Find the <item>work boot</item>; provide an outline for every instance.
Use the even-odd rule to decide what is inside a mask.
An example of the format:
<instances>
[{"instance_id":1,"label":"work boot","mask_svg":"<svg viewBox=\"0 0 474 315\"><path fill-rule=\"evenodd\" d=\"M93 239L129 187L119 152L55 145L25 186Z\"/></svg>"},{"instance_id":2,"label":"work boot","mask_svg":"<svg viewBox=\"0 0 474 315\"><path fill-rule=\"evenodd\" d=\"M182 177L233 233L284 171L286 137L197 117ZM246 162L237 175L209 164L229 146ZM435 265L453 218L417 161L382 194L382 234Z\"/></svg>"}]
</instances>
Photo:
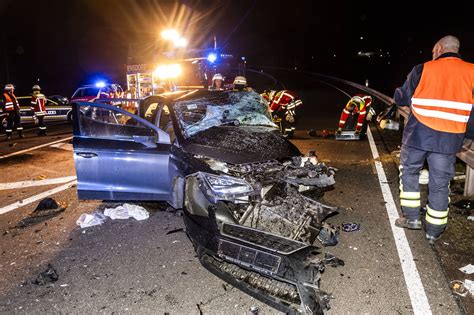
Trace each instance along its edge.
<instances>
[{"instance_id":1,"label":"work boot","mask_svg":"<svg viewBox=\"0 0 474 315\"><path fill-rule=\"evenodd\" d=\"M397 219L396 218L395 224L397 227L409 229L414 230L421 230L422 228L422 221L418 219L415 219L411 220L405 217L401 217Z\"/></svg>"},{"instance_id":2,"label":"work boot","mask_svg":"<svg viewBox=\"0 0 474 315\"><path fill-rule=\"evenodd\" d=\"M22 132L18 132L19 138L24 139L22 138L26 138L25 137Z\"/></svg>"},{"instance_id":3,"label":"work boot","mask_svg":"<svg viewBox=\"0 0 474 315\"><path fill-rule=\"evenodd\" d=\"M430 235L427 233L425 234L427 241L428 239L428 243L432 245L436 242L435 241L439 239L441 235L435 236Z\"/></svg>"}]
</instances>

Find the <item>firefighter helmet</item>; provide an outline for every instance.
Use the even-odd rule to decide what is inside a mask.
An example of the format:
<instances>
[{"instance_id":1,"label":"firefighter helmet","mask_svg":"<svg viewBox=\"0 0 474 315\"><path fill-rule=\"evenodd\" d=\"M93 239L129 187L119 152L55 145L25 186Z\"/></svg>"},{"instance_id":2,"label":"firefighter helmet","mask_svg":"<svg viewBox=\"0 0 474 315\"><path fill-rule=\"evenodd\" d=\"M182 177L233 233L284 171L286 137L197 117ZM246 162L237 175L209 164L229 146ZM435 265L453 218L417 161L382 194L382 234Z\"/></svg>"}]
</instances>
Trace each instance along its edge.
<instances>
[{"instance_id":1,"label":"firefighter helmet","mask_svg":"<svg viewBox=\"0 0 474 315\"><path fill-rule=\"evenodd\" d=\"M243 76L236 76L233 83L235 85L243 86L245 87L247 85L247 81L245 77Z\"/></svg>"},{"instance_id":2,"label":"firefighter helmet","mask_svg":"<svg viewBox=\"0 0 474 315\"><path fill-rule=\"evenodd\" d=\"M41 89L39 85L35 85L32 87L32 91L33 90L41 91Z\"/></svg>"},{"instance_id":3,"label":"firefighter helmet","mask_svg":"<svg viewBox=\"0 0 474 315\"><path fill-rule=\"evenodd\" d=\"M8 91L13 90L14 90L14 85L12 84L6 84L4 88L4 90Z\"/></svg>"},{"instance_id":4,"label":"firefighter helmet","mask_svg":"<svg viewBox=\"0 0 474 315\"><path fill-rule=\"evenodd\" d=\"M212 81L213 82L217 80L222 80L222 81L224 80L223 76L219 73L217 73L213 76Z\"/></svg>"}]
</instances>

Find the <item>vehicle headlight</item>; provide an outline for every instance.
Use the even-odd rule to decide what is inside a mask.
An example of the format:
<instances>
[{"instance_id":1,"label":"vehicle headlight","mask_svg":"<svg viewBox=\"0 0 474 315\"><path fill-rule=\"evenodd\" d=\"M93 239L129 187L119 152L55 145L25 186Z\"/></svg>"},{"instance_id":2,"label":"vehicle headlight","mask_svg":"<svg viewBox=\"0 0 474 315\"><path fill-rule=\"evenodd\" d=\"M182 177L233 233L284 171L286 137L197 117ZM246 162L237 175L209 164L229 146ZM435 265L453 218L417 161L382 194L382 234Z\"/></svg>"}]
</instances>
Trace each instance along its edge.
<instances>
[{"instance_id":1,"label":"vehicle headlight","mask_svg":"<svg viewBox=\"0 0 474 315\"><path fill-rule=\"evenodd\" d=\"M216 175L202 172L198 172L198 176L201 180L202 186L201 188L210 201L215 203L219 200L231 201L232 202L237 202L246 200L248 196L254 193L254 189L246 180L226 175Z\"/></svg>"}]
</instances>

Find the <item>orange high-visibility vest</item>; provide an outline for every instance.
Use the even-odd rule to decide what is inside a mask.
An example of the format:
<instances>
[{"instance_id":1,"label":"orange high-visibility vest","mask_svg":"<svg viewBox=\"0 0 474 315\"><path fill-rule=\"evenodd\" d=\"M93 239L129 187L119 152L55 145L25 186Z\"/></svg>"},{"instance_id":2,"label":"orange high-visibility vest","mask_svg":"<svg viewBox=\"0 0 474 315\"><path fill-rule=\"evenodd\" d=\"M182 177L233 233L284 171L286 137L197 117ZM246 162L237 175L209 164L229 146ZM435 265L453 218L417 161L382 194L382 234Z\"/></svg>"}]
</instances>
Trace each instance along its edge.
<instances>
[{"instance_id":1,"label":"orange high-visibility vest","mask_svg":"<svg viewBox=\"0 0 474 315\"><path fill-rule=\"evenodd\" d=\"M4 95L5 101L5 109L7 112L12 111L16 110L14 109L19 109L19 106L16 98L14 94L12 92L12 97L7 93L5 91Z\"/></svg>"},{"instance_id":2,"label":"orange high-visibility vest","mask_svg":"<svg viewBox=\"0 0 474 315\"><path fill-rule=\"evenodd\" d=\"M474 101L473 91L474 85L474 64L466 62L456 57L447 57L436 60L427 62L424 64L421 78L412 98L412 112L419 122L435 130L450 133L466 133L467 123Z\"/></svg>"}]
</instances>

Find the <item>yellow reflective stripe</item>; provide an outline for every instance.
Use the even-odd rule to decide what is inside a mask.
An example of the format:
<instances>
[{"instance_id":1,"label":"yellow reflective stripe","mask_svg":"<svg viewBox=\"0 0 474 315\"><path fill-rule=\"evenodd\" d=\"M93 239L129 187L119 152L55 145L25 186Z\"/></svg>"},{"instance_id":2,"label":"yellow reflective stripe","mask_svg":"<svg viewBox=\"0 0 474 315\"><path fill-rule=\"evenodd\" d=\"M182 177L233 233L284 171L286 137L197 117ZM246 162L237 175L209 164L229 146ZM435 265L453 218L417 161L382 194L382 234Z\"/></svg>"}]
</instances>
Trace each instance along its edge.
<instances>
[{"instance_id":1,"label":"yellow reflective stripe","mask_svg":"<svg viewBox=\"0 0 474 315\"><path fill-rule=\"evenodd\" d=\"M425 221L434 225L446 225L447 223L448 218L447 217L442 219L433 218L431 217L432 216L426 215L425 219L427 220Z\"/></svg>"},{"instance_id":2,"label":"yellow reflective stripe","mask_svg":"<svg viewBox=\"0 0 474 315\"><path fill-rule=\"evenodd\" d=\"M403 206L411 208L417 208L421 206L421 204L420 200L413 200L401 199L400 202L401 206Z\"/></svg>"},{"instance_id":3,"label":"yellow reflective stripe","mask_svg":"<svg viewBox=\"0 0 474 315\"><path fill-rule=\"evenodd\" d=\"M431 209L428 205L427 208L427 215L428 215L435 218L444 218L448 216L449 208L448 210L440 211Z\"/></svg>"},{"instance_id":4,"label":"yellow reflective stripe","mask_svg":"<svg viewBox=\"0 0 474 315\"><path fill-rule=\"evenodd\" d=\"M420 199L420 192L407 192L401 191L400 196L400 198L404 199L408 199L413 200Z\"/></svg>"}]
</instances>

